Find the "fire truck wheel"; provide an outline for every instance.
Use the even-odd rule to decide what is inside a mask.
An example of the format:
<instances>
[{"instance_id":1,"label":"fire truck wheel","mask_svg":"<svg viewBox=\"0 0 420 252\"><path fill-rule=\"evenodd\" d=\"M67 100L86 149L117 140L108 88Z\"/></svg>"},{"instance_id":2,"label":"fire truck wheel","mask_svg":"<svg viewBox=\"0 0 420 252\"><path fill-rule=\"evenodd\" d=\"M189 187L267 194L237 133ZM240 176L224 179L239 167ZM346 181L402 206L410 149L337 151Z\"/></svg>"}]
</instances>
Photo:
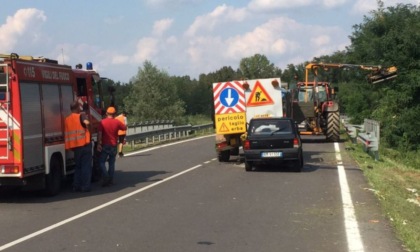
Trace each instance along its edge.
<instances>
[{"instance_id":1,"label":"fire truck wheel","mask_svg":"<svg viewBox=\"0 0 420 252\"><path fill-rule=\"evenodd\" d=\"M46 180L45 193L48 196L53 196L57 195L60 191L61 187L61 176L62 164L58 158L53 156L50 162L50 173L46 176Z\"/></svg>"}]
</instances>

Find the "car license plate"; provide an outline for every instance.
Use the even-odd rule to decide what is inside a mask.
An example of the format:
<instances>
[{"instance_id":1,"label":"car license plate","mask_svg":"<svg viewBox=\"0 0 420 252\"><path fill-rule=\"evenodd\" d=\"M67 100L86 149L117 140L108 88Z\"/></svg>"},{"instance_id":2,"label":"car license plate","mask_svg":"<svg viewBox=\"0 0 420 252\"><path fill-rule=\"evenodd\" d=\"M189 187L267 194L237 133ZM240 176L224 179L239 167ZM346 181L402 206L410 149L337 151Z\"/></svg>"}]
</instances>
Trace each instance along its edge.
<instances>
[{"instance_id":1,"label":"car license plate","mask_svg":"<svg viewBox=\"0 0 420 252\"><path fill-rule=\"evenodd\" d=\"M271 158L278 157L282 157L282 152L262 152L261 155L262 158Z\"/></svg>"}]
</instances>

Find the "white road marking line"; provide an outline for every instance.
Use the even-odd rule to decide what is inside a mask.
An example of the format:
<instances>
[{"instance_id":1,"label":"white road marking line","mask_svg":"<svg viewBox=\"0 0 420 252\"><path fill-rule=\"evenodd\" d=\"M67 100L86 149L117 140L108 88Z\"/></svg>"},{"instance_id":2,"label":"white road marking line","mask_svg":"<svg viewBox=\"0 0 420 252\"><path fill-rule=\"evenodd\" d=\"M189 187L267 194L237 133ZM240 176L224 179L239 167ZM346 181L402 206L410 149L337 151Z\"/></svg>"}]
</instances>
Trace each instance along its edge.
<instances>
[{"instance_id":1,"label":"white road marking line","mask_svg":"<svg viewBox=\"0 0 420 252\"><path fill-rule=\"evenodd\" d=\"M348 245L348 251L353 252L364 252L364 249L357 221L348 183L340 152L339 144L336 141L334 144L336 155L336 159L338 164L337 166L338 170L342 201L343 205L344 219L345 224L347 241Z\"/></svg>"},{"instance_id":2,"label":"white road marking line","mask_svg":"<svg viewBox=\"0 0 420 252\"><path fill-rule=\"evenodd\" d=\"M96 207L89 210L57 223L30 234L11 242L0 246L0 251L2 251L13 246L54 229L81 218L87 215L100 210L113 204L123 200L132 196L139 193L154 187L158 185L173 179L184 174L194 170L202 166L202 164L200 164L178 173L172 176L159 181L127 194Z\"/></svg>"}]
</instances>

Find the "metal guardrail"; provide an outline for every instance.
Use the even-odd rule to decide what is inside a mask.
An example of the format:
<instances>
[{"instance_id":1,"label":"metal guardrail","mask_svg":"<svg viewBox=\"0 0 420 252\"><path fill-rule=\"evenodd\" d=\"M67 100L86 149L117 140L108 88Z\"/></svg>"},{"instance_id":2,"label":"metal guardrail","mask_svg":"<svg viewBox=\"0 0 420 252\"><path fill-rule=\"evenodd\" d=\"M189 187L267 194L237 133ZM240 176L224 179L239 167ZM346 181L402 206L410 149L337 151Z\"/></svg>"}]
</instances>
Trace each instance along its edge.
<instances>
[{"instance_id":1,"label":"metal guardrail","mask_svg":"<svg viewBox=\"0 0 420 252\"><path fill-rule=\"evenodd\" d=\"M155 130L162 129L172 128L173 126L174 121L172 120L155 120L153 121L148 121L132 123L128 125L127 134L133 134L142 132Z\"/></svg>"},{"instance_id":2,"label":"metal guardrail","mask_svg":"<svg viewBox=\"0 0 420 252\"><path fill-rule=\"evenodd\" d=\"M210 124L206 124L193 126L191 125L177 126L173 127L154 130L150 130L142 132L136 133L132 133L128 132L126 139L127 143L131 145L132 149L136 144L143 144L147 145L152 144L159 142L180 139L187 137L193 134L209 132L213 130L213 125L211 122Z\"/></svg>"},{"instance_id":3,"label":"metal guardrail","mask_svg":"<svg viewBox=\"0 0 420 252\"><path fill-rule=\"evenodd\" d=\"M364 124L358 125L349 124L347 118L343 118L342 121L348 135L353 143L357 143L362 144L364 151L368 153L372 154L375 160L379 160L379 154L380 132L380 123L374 120L368 119L364 119Z\"/></svg>"}]
</instances>

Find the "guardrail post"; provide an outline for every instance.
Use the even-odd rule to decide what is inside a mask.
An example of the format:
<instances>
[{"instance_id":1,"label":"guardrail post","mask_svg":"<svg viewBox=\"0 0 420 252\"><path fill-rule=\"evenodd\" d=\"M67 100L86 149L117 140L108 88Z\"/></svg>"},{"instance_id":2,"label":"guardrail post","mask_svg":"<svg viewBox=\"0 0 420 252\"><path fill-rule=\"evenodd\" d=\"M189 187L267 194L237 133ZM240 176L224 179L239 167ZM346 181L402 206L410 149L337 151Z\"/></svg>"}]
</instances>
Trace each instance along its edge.
<instances>
[{"instance_id":1,"label":"guardrail post","mask_svg":"<svg viewBox=\"0 0 420 252\"><path fill-rule=\"evenodd\" d=\"M358 142L362 143L363 144L363 148L365 152L370 152L374 157L377 162L379 159L379 150L380 130L380 126L379 122L372 120L368 119L364 119L364 124L365 132L359 133L357 138Z\"/></svg>"},{"instance_id":2,"label":"guardrail post","mask_svg":"<svg viewBox=\"0 0 420 252\"><path fill-rule=\"evenodd\" d=\"M349 119L346 117L344 118L342 118L342 124L344 125L346 132L350 139L353 144L357 143L357 137L359 133L360 132L364 132L364 125L358 125L350 124L348 123Z\"/></svg>"}]
</instances>

